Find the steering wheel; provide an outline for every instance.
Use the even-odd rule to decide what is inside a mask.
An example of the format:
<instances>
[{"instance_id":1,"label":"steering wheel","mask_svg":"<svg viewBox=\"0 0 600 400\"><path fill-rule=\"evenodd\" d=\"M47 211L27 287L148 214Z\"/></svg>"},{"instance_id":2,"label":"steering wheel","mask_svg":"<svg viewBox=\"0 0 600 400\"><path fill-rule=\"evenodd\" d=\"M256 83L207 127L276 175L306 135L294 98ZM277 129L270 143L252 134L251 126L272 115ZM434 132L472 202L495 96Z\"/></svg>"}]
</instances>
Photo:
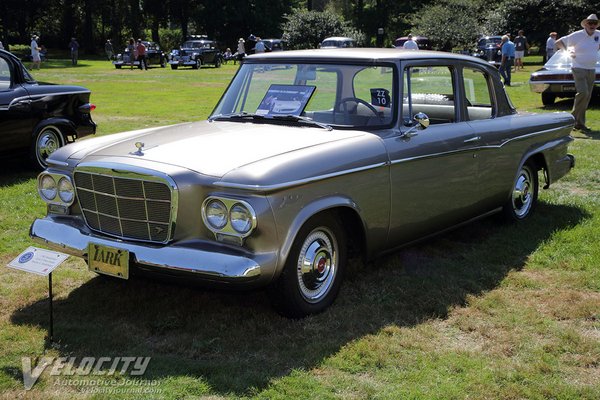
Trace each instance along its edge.
<instances>
[{"instance_id":1,"label":"steering wheel","mask_svg":"<svg viewBox=\"0 0 600 400\"><path fill-rule=\"evenodd\" d=\"M365 105L376 117L380 117L380 114L374 106L362 99L354 97L348 97L340 100L338 104L341 110L342 103L343 104L345 104L349 102L354 102L358 104L359 103ZM344 113L348 115L348 107L344 105Z\"/></svg>"}]
</instances>

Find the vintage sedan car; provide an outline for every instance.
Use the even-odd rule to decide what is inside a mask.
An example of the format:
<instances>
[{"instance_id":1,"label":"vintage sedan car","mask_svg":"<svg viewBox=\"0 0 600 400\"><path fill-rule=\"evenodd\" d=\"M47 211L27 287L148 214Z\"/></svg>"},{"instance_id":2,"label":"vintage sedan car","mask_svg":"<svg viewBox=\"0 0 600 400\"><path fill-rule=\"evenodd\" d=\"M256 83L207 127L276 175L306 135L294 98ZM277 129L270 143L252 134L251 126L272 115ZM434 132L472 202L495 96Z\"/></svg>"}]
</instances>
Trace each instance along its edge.
<instances>
[{"instance_id":1,"label":"vintage sedan car","mask_svg":"<svg viewBox=\"0 0 600 400\"><path fill-rule=\"evenodd\" d=\"M551 105L555 103L556 98L570 98L574 97L576 93L573 75L571 70L572 66L572 59L568 52L561 49L556 52L546 63L542 68L532 73L529 82L531 91L541 94L541 100L544 105ZM600 91L599 87L600 83L600 52L596 64L596 75L593 95L598 95Z\"/></svg>"},{"instance_id":2,"label":"vintage sedan car","mask_svg":"<svg viewBox=\"0 0 600 400\"><path fill-rule=\"evenodd\" d=\"M16 56L4 50L0 50L0 157L10 157L28 155L34 167L43 169L47 166L46 159L60 147L78 138L95 133L96 126L89 113L96 107L90 102L90 90L78 86L56 85L36 82Z\"/></svg>"},{"instance_id":3,"label":"vintage sedan car","mask_svg":"<svg viewBox=\"0 0 600 400\"><path fill-rule=\"evenodd\" d=\"M405 244L497 212L516 222L527 219L535 208L541 178L546 188L574 167L574 157L568 154L574 118L568 113L517 113L505 92L495 67L472 57L432 51L409 52L375 48L366 49L309 50L267 53L246 58L208 120L140 130L78 142L55 152L49 159L49 168L38 177L38 192L47 205L47 215L34 221L29 234L41 243L87 260L90 270L123 278L140 271L158 276L177 276L244 288L267 287L277 311L294 318L322 311L336 299L350 256L374 257Z\"/></svg>"},{"instance_id":4,"label":"vintage sedan car","mask_svg":"<svg viewBox=\"0 0 600 400\"><path fill-rule=\"evenodd\" d=\"M502 36L484 36L479 39L476 46L476 49L472 55L486 61L495 66L498 67L500 66L502 60L501 47L501 40Z\"/></svg>"},{"instance_id":5,"label":"vintage sedan car","mask_svg":"<svg viewBox=\"0 0 600 400\"><path fill-rule=\"evenodd\" d=\"M169 56L169 63L172 69L176 69L180 67L190 67L193 69L198 69L207 64L213 64L214 67L219 68L223 62L223 55L218 47L218 43L203 37L200 39L192 39L188 40L181 45L180 49L173 50Z\"/></svg>"},{"instance_id":6,"label":"vintage sedan car","mask_svg":"<svg viewBox=\"0 0 600 400\"><path fill-rule=\"evenodd\" d=\"M413 36L412 39L417 43L419 50L431 50L432 48L431 43L428 37L420 36ZM402 37L395 39L394 43L394 47L398 48L402 48L404 44L408 39L407 35Z\"/></svg>"},{"instance_id":7,"label":"vintage sedan car","mask_svg":"<svg viewBox=\"0 0 600 400\"><path fill-rule=\"evenodd\" d=\"M266 47L267 51L273 51L271 52L282 51L287 50L287 42L282 39L275 39L269 38L271 39L262 39L262 40Z\"/></svg>"},{"instance_id":8,"label":"vintage sedan car","mask_svg":"<svg viewBox=\"0 0 600 400\"><path fill-rule=\"evenodd\" d=\"M166 66L167 59L165 54L157 43L148 41L142 41L146 48L146 59L148 67L160 66L162 69ZM130 53L126 47L123 53L117 54L116 59L113 63L117 69L121 69L124 66L134 66L139 67L139 61L135 60Z\"/></svg>"},{"instance_id":9,"label":"vintage sedan car","mask_svg":"<svg viewBox=\"0 0 600 400\"><path fill-rule=\"evenodd\" d=\"M323 49L332 48L353 48L358 46L355 39L347 37L328 37L321 42L319 47Z\"/></svg>"}]
</instances>

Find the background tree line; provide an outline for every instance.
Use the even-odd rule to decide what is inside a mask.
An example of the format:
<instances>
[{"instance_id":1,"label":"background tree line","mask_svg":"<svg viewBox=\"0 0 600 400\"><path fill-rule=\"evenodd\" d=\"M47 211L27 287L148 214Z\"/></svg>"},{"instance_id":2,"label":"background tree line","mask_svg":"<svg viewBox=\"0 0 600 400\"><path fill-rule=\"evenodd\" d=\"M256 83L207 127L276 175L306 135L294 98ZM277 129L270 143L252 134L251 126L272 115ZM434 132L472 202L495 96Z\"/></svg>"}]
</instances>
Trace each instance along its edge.
<instances>
[{"instance_id":1,"label":"background tree line","mask_svg":"<svg viewBox=\"0 0 600 400\"><path fill-rule=\"evenodd\" d=\"M518 29L524 29L531 43L543 44L550 31L557 31L561 36L579 28L580 20L599 9L600 1L586 2L582 0L501 0L492 4L483 0L230 0L223 1L201 0L0 0L0 40L5 44L19 44L28 45L32 34L40 35L42 44L49 48L66 49L71 36L78 39L84 53L93 54L101 51L106 39L112 39L117 52L129 37L158 41L167 50L178 46L188 34L204 34L221 42L223 46L234 47L239 37L247 38L251 33L264 37L285 37L292 48L314 48L325 36L342 35L355 37L364 46L376 46L378 29L383 28L383 44L389 47L395 38L410 33L429 36L435 48L445 50L472 48L477 38L484 34L516 33Z\"/></svg>"}]
</instances>

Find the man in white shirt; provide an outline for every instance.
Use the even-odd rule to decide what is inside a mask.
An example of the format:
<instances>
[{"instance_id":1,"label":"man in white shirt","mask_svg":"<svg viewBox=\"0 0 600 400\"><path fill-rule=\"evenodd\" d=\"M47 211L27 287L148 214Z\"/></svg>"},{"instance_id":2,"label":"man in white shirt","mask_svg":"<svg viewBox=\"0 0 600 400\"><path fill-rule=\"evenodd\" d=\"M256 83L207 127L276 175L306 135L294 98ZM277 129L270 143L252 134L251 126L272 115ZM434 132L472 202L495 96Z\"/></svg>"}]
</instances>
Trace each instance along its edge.
<instances>
[{"instance_id":1,"label":"man in white shirt","mask_svg":"<svg viewBox=\"0 0 600 400\"><path fill-rule=\"evenodd\" d=\"M557 32L551 32L546 42L546 60L548 60L554 55L555 51L555 44L557 37Z\"/></svg>"},{"instance_id":2,"label":"man in white shirt","mask_svg":"<svg viewBox=\"0 0 600 400\"><path fill-rule=\"evenodd\" d=\"M594 88L597 54L600 47L600 32L596 29L598 25L598 18L595 14L591 14L585 19L581 21L581 25L584 29L573 33L556 41L556 49L564 49L569 52L572 58L572 72L574 77L576 93L572 113L575 118L575 124L574 128L588 134L592 130L585 125L585 114Z\"/></svg>"},{"instance_id":3,"label":"man in white shirt","mask_svg":"<svg viewBox=\"0 0 600 400\"><path fill-rule=\"evenodd\" d=\"M413 39L412 33L408 35L408 39L403 45L403 49L414 50L419 50L418 45Z\"/></svg>"},{"instance_id":4,"label":"man in white shirt","mask_svg":"<svg viewBox=\"0 0 600 400\"><path fill-rule=\"evenodd\" d=\"M35 35L32 36L31 46L32 66L32 70L37 68L38 69L40 69L41 62L40 49L37 40L39 40L39 37Z\"/></svg>"}]
</instances>

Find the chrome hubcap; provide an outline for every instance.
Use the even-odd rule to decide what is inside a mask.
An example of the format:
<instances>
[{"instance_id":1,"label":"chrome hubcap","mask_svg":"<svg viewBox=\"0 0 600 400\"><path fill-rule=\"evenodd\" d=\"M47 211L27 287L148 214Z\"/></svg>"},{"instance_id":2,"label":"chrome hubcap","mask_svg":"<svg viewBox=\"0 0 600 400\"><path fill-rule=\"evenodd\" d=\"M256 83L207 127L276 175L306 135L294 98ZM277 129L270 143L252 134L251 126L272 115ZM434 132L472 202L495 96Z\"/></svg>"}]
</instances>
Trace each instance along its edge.
<instances>
[{"instance_id":1,"label":"chrome hubcap","mask_svg":"<svg viewBox=\"0 0 600 400\"><path fill-rule=\"evenodd\" d=\"M529 211L533 202L533 194L531 189L532 183L532 178L530 170L525 167L521 172L515 184L513 191L512 197L513 209L518 217L524 217Z\"/></svg>"},{"instance_id":2,"label":"chrome hubcap","mask_svg":"<svg viewBox=\"0 0 600 400\"><path fill-rule=\"evenodd\" d=\"M323 299L331 289L337 272L337 244L333 235L328 229L322 227L314 230L307 237L304 242L299 255L297 267L297 275L300 291L305 300L311 303L315 303Z\"/></svg>"},{"instance_id":3,"label":"chrome hubcap","mask_svg":"<svg viewBox=\"0 0 600 400\"><path fill-rule=\"evenodd\" d=\"M40 135L38 139L37 146L38 159L43 162L54 152L60 147L60 141L58 135L54 130L50 129L45 129Z\"/></svg>"}]
</instances>

